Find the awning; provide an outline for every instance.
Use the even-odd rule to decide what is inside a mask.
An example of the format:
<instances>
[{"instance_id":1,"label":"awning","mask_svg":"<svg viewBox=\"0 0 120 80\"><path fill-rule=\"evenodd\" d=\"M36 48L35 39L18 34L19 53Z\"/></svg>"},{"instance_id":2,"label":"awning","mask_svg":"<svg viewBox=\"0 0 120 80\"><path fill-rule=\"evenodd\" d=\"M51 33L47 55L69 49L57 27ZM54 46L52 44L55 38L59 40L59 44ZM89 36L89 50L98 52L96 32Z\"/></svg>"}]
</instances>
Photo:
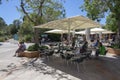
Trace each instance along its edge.
<instances>
[{"instance_id":1,"label":"awning","mask_svg":"<svg viewBox=\"0 0 120 80\"><path fill-rule=\"evenodd\" d=\"M99 23L95 22L92 20L83 16L77 16L75 17L67 18L53 21L46 23L42 25L34 26L34 28L43 28L54 29L67 30L83 29L87 28L100 27L101 25Z\"/></svg>"}]
</instances>

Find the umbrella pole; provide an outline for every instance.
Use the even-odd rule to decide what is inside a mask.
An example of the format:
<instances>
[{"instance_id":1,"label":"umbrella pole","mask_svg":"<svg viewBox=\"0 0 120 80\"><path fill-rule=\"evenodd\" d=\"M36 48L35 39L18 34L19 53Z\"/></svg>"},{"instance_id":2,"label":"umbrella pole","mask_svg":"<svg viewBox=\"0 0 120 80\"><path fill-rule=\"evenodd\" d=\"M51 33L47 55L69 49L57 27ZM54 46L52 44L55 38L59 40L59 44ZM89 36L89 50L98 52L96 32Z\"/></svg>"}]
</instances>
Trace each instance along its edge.
<instances>
[{"instance_id":1,"label":"umbrella pole","mask_svg":"<svg viewBox=\"0 0 120 80\"><path fill-rule=\"evenodd\" d=\"M68 22L68 43L70 47L70 24L71 22ZM70 21L70 19L68 20Z\"/></svg>"},{"instance_id":2,"label":"umbrella pole","mask_svg":"<svg viewBox=\"0 0 120 80\"><path fill-rule=\"evenodd\" d=\"M89 43L90 39L90 29L88 28L86 28L86 39Z\"/></svg>"}]
</instances>

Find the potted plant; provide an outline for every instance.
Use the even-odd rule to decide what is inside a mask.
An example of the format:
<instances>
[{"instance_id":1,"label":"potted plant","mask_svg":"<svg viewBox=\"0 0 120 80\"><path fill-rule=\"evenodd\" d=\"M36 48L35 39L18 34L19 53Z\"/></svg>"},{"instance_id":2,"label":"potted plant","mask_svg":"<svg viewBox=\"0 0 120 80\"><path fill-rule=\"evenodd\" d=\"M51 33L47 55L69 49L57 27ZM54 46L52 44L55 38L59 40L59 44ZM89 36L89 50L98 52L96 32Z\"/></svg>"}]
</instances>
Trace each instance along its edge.
<instances>
[{"instance_id":1,"label":"potted plant","mask_svg":"<svg viewBox=\"0 0 120 80\"><path fill-rule=\"evenodd\" d=\"M35 44L28 47L28 49L25 51L21 53L20 53L19 57L37 58L36 57L39 57L42 56L42 54L40 54L40 51L45 50L45 49L48 49L48 47L47 46L40 46L38 44ZM39 50L40 50L40 51Z\"/></svg>"},{"instance_id":2,"label":"potted plant","mask_svg":"<svg viewBox=\"0 0 120 80\"><path fill-rule=\"evenodd\" d=\"M120 45L116 43L117 44L112 44L111 47L107 48L108 52L108 53L117 54L115 55L120 55Z\"/></svg>"},{"instance_id":3,"label":"potted plant","mask_svg":"<svg viewBox=\"0 0 120 80\"><path fill-rule=\"evenodd\" d=\"M17 56L22 57L35 58L40 56L40 54L38 50L39 49L39 45L38 44L34 44L34 45L29 46L27 50L23 52L22 52Z\"/></svg>"}]
</instances>

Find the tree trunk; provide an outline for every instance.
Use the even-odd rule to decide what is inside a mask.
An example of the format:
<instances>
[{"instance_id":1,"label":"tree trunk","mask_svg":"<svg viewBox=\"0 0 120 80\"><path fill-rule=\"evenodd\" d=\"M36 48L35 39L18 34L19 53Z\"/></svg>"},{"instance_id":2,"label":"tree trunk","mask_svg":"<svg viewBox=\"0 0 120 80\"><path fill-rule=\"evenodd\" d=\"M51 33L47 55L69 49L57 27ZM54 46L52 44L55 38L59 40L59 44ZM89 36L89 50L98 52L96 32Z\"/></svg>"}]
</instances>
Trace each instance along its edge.
<instances>
[{"instance_id":1,"label":"tree trunk","mask_svg":"<svg viewBox=\"0 0 120 80\"><path fill-rule=\"evenodd\" d=\"M34 38L34 42L37 44L39 44L39 30L36 28L34 28L34 35L35 33Z\"/></svg>"}]
</instances>

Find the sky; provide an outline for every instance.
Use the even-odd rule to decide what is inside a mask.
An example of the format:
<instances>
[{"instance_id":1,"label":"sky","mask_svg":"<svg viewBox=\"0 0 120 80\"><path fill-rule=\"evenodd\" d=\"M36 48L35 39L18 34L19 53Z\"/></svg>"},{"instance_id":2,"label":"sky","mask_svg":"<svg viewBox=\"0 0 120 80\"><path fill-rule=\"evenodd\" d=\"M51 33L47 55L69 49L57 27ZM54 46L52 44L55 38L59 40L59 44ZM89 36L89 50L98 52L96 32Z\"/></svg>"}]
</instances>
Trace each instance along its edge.
<instances>
[{"instance_id":1,"label":"sky","mask_svg":"<svg viewBox=\"0 0 120 80\"><path fill-rule=\"evenodd\" d=\"M12 22L16 19L21 19L22 14L18 11L16 7L20 5L19 2L19 0L11 0L8 2L5 0L1 0L3 1L1 5L0 6L0 17L2 17L8 25L14 23ZM80 15L85 16L86 16L86 12L82 12L79 7L83 4L83 0L66 0L66 3L65 1L64 5L66 12L66 17L71 17ZM106 18L102 19L100 23L103 24L105 24L105 19Z\"/></svg>"}]
</instances>

